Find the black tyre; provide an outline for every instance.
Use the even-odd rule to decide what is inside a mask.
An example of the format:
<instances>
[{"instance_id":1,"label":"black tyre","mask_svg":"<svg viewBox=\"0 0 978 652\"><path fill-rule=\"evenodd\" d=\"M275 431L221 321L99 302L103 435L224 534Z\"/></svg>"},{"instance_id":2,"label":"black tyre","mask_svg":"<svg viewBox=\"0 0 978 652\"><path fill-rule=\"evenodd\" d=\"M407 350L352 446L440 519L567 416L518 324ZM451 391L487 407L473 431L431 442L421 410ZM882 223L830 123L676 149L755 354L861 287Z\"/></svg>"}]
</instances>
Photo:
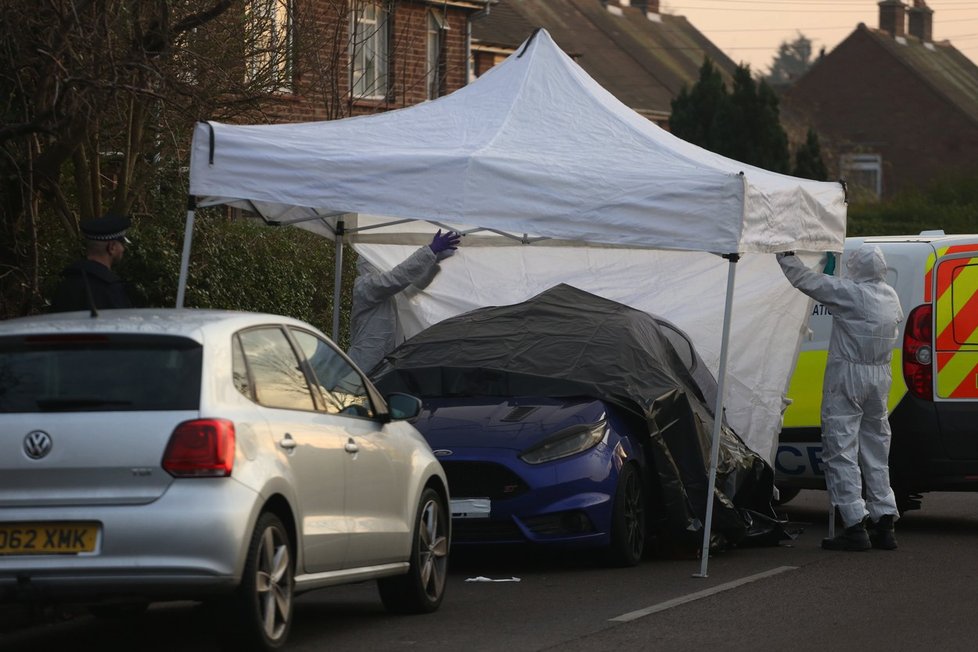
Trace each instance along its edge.
<instances>
[{"instance_id":1,"label":"black tyre","mask_svg":"<svg viewBox=\"0 0 978 652\"><path fill-rule=\"evenodd\" d=\"M88 607L88 611L96 618L110 620L126 620L139 617L147 611L150 603L147 601L130 601L132 602L111 603L93 604Z\"/></svg>"},{"instance_id":2,"label":"black tyre","mask_svg":"<svg viewBox=\"0 0 978 652\"><path fill-rule=\"evenodd\" d=\"M799 495L801 489L794 487L778 487L779 496L777 500L772 501L775 506L785 505Z\"/></svg>"},{"instance_id":3,"label":"black tyre","mask_svg":"<svg viewBox=\"0 0 978 652\"><path fill-rule=\"evenodd\" d=\"M623 567L634 566L640 562L644 553L646 541L646 493L642 484L641 474L634 464L625 464L620 471L613 510L611 529L612 540L606 554L607 560L611 565Z\"/></svg>"},{"instance_id":4,"label":"black tyre","mask_svg":"<svg viewBox=\"0 0 978 652\"><path fill-rule=\"evenodd\" d=\"M288 532L278 517L271 513L264 513L259 517L249 545L248 554L241 583L235 594L229 601L228 630L238 644L238 649L263 650L278 650L285 644L292 623L294 578L294 562Z\"/></svg>"},{"instance_id":5,"label":"black tyre","mask_svg":"<svg viewBox=\"0 0 978 652\"><path fill-rule=\"evenodd\" d=\"M902 516L908 511L921 510L922 494L895 487L893 489L895 496L899 515Z\"/></svg>"},{"instance_id":6,"label":"black tyre","mask_svg":"<svg viewBox=\"0 0 978 652\"><path fill-rule=\"evenodd\" d=\"M429 488L422 493L415 521L409 571L405 574L378 580L378 587L383 604L387 610L396 613L426 613L435 611L441 604L446 586L449 545L448 531L449 525L448 514L444 500L437 492Z\"/></svg>"}]
</instances>

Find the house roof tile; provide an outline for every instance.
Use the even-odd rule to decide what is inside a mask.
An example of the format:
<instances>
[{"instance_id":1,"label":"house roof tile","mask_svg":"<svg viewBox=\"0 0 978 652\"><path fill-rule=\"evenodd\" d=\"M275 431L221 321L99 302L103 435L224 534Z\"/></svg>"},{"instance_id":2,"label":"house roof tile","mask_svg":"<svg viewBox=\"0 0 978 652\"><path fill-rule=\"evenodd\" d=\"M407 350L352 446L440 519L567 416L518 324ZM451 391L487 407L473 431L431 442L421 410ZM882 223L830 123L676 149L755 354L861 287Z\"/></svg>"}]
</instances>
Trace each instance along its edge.
<instances>
[{"instance_id":1,"label":"house roof tile","mask_svg":"<svg viewBox=\"0 0 978 652\"><path fill-rule=\"evenodd\" d=\"M627 105L641 113L667 115L671 110L671 101L683 87L695 85L705 56L709 56L729 81L736 64L682 16L657 14L650 18L640 9L611 2L612 12L599 0L500 0L499 5L493 5L488 16L473 22L473 37L478 43L515 48L538 27L545 27L560 47L571 56L599 83Z\"/></svg>"},{"instance_id":2,"label":"house roof tile","mask_svg":"<svg viewBox=\"0 0 978 652\"><path fill-rule=\"evenodd\" d=\"M970 117L973 121L978 122L978 66L947 41L928 43L909 35L897 38L884 31L867 27L861 23L857 29L863 30L895 58L909 67L914 74Z\"/></svg>"}]
</instances>

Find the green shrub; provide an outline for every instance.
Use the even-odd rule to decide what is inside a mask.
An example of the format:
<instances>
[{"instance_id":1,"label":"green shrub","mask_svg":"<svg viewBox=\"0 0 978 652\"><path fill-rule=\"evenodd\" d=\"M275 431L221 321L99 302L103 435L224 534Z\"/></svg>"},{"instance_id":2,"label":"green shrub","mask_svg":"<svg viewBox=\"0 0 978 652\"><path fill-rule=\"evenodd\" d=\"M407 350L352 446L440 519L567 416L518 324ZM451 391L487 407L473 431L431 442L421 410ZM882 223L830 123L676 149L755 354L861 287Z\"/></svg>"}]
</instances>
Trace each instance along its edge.
<instances>
[{"instance_id":1,"label":"green shrub","mask_svg":"<svg viewBox=\"0 0 978 652\"><path fill-rule=\"evenodd\" d=\"M914 234L924 230L943 229L945 233L978 233L978 174L968 174L944 179L922 189L905 192L889 201L880 203L854 203L849 207L847 234L851 236L880 235L899 235Z\"/></svg>"},{"instance_id":2,"label":"green shrub","mask_svg":"<svg viewBox=\"0 0 978 652\"><path fill-rule=\"evenodd\" d=\"M287 315L308 322L332 336L334 272L334 244L325 238L297 228L275 228L247 219L229 220L222 209L202 209L196 214L185 301L186 307L255 311ZM114 270L127 282L134 305L148 307L174 307L176 302L185 226L185 213L171 213L158 216L138 218L128 235L132 241L122 262ZM44 237L42 288L46 297L52 296L63 267L81 255L81 246L67 237L61 228ZM346 347L352 283L356 273L353 251L348 246L345 250L344 290L341 299L341 327L340 346Z\"/></svg>"}]
</instances>

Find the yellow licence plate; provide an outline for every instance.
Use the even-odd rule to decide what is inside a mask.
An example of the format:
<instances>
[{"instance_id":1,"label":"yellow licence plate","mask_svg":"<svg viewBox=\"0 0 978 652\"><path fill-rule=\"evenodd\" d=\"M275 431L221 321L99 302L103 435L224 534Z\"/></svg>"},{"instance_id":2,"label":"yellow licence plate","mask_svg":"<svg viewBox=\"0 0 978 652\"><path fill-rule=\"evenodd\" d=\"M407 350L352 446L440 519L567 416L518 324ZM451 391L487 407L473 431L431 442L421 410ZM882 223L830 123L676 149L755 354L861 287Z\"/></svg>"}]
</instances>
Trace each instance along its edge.
<instances>
[{"instance_id":1,"label":"yellow licence plate","mask_svg":"<svg viewBox=\"0 0 978 652\"><path fill-rule=\"evenodd\" d=\"M27 523L0 523L0 555L34 555L91 552L95 550L99 529L98 522L67 522Z\"/></svg>"}]
</instances>

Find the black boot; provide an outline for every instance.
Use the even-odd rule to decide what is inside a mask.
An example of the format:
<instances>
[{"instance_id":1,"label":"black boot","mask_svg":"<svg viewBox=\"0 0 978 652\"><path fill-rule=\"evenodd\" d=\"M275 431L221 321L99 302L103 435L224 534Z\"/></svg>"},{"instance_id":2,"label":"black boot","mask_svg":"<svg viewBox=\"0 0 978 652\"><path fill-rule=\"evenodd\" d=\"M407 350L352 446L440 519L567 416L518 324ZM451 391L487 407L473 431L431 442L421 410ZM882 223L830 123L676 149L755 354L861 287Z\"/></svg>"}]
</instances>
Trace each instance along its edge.
<instances>
[{"instance_id":1,"label":"black boot","mask_svg":"<svg viewBox=\"0 0 978 652\"><path fill-rule=\"evenodd\" d=\"M868 533L873 547L878 549L893 550L897 548L897 543L894 533L894 520L892 515L885 515L875 522L871 522Z\"/></svg>"},{"instance_id":2,"label":"black boot","mask_svg":"<svg viewBox=\"0 0 978 652\"><path fill-rule=\"evenodd\" d=\"M869 550L872 546L870 538L864 523L865 522L861 521L847 528L840 534L832 538L824 538L821 545L823 549L832 550L857 551L862 551Z\"/></svg>"}]
</instances>

